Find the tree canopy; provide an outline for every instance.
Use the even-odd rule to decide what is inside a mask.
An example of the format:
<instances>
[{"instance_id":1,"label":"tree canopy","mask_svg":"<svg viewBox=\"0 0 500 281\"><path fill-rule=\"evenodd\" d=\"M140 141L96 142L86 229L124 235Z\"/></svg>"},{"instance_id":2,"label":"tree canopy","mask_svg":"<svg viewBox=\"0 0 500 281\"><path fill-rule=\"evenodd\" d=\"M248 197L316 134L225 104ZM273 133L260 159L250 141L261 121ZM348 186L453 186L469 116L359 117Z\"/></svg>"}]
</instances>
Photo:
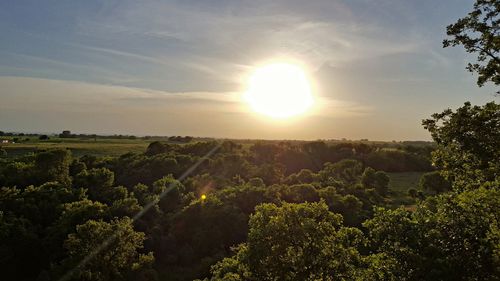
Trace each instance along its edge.
<instances>
[{"instance_id":1,"label":"tree canopy","mask_svg":"<svg viewBox=\"0 0 500 281\"><path fill-rule=\"evenodd\" d=\"M491 82L496 85L500 85L500 1L496 0L476 0L472 11L466 16L458 20L457 22L447 26L447 34L450 38L443 41L443 47L462 45L467 52L477 54L477 61L473 63L468 63L467 69L471 72L475 72L478 74L477 85L482 86L487 82Z\"/></svg>"}]
</instances>

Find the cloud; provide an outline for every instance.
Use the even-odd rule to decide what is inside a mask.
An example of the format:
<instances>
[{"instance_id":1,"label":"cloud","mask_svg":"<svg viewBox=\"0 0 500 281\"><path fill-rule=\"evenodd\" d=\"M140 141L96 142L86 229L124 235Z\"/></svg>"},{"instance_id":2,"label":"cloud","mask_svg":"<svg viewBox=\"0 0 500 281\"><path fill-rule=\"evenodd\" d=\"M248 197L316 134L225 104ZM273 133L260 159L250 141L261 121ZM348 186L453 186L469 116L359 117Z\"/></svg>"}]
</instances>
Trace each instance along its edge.
<instances>
[{"instance_id":1,"label":"cloud","mask_svg":"<svg viewBox=\"0 0 500 281\"><path fill-rule=\"evenodd\" d=\"M106 53L104 54L110 55L128 58L139 60L150 63L157 64L168 65L168 61L149 56L141 55L134 53L121 51L114 49L97 47L87 46L79 44L70 44L73 46L84 49L84 50L88 50L101 53Z\"/></svg>"},{"instance_id":2,"label":"cloud","mask_svg":"<svg viewBox=\"0 0 500 281\"><path fill-rule=\"evenodd\" d=\"M460 49L442 51L440 43L444 34L444 26L464 14L470 7L469 0L443 1L416 1L275 0L236 1L226 0L197 1L187 0L155 1L114 0L98 1L88 0L77 4L66 2L19 4L0 4L0 31L8 39L0 41L0 125L6 128L33 130L44 128L57 131L65 127L89 131L154 134L188 134L245 137L254 136L275 138L360 137L391 139L427 136L419 126L421 119L452 104L459 104L475 95L480 102L490 98L488 88L476 89L473 77L463 70L466 58ZM302 119L278 126L266 119L257 117L239 102L239 92L243 90L245 78L256 65L277 58L299 60L315 81L319 107Z\"/></svg>"},{"instance_id":3,"label":"cloud","mask_svg":"<svg viewBox=\"0 0 500 281\"><path fill-rule=\"evenodd\" d=\"M91 50L107 52L112 55L121 55L146 61L155 64L164 62L169 70L178 72L189 71L194 84L217 91L237 89L226 88L215 89L203 76L228 82L228 87L234 87L242 73L257 62L277 56L289 56L302 60L312 68L316 68L327 62L337 65L348 65L351 61L393 54L419 52L425 40L414 30L399 31L399 27L390 26L374 21L372 16L362 17L353 12L354 5L349 5L341 1L316 1L312 3L300 1L253 1L248 3L220 1L205 3L186 1L171 1L167 2L147 1L136 2L124 1L108 11L80 21L78 27L80 32L103 44L116 46L112 49L98 46L90 46ZM177 89L170 84L164 84L167 90ZM370 7L376 8L378 3L365 3Z\"/></svg>"},{"instance_id":4,"label":"cloud","mask_svg":"<svg viewBox=\"0 0 500 281\"><path fill-rule=\"evenodd\" d=\"M386 23L376 17L383 14L385 18L404 17L408 14L390 14L389 4L369 1L363 4L336 0L300 1L291 0L235 2L223 0L209 1L107 1L84 8L68 16L54 18L51 26L60 26L62 33L23 29L16 36L20 36L19 42L12 44L26 46L25 41L43 41L43 45L28 52L16 49L3 55L8 56L14 53L31 57L31 62L25 62L26 68L12 73L12 66L23 62L15 61L0 74L7 75L33 76L43 78L72 80L119 85L128 87L149 88L171 92L227 92L241 90L241 80L251 68L260 62L277 57L290 57L301 61L313 72L326 63L342 68L361 60L396 54L421 52L426 41L417 30ZM21 34L40 34L35 37Z\"/></svg>"},{"instance_id":5,"label":"cloud","mask_svg":"<svg viewBox=\"0 0 500 281\"><path fill-rule=\"evenodd\" d=\"M228 114L243 114L244 110L241 106L235 93L222 93L218 94L197 92L185 93L172 93L163 91L79 82L20 77L0 77L0 94L2 98L0 105L0 128L15 130L20 129L33 132L46 131L56 132L65 128L69 128L75 131L86 132L148 134L160 134L164 135L170 132L177 134L190 134L213 135L221 133L220 124L224 122L224 117Z\"/></svg>"},{"instance_id":6,"label":"cloud","mask_svg":"<svg viewBox=\"0 0 500 281\"><path fill-rule=\"evenodd\" d=\"M282 138L313 138L324 126L316 127L320 120L335 118L360 118L371 113L371 108L354 103L322 98L317 101L318 107L308 115L286 123L278 123L256 115L240 100L241 94L237 92L208 93L204 92L169 92L156 90L79 82L22 77L0 77L0 93L2 100L0 107L0 125L4 130L20 128L30 132L48 131L57 132L65 128L81 132L147 134L180 134L206 136L250 138L255 137Z\"/></svg>"},{"instance_id":7,"label":"cloud","mask_svg":"<svg viewBox=\"0 0 500 281\"><path fill-rule=\"evenodd\" d=\"M2 106L4 109L10 106L17 108L28 108L31 106L52 108L54 105L75 106L87 105L92 106L109 106L113 107L118 104L121 106L140 107L145 105L141 102L153 101L147 106L169 106L174 105L178 102L189 103L208 102L219 103L236 103L237 100L236 93L217 93L197 92L177 93L148 89L110 85L105 85L75 81L71 81L44 79L25 77L5 77L0 77L0 84L2 95Z\"/></svg>"}]
</instances>

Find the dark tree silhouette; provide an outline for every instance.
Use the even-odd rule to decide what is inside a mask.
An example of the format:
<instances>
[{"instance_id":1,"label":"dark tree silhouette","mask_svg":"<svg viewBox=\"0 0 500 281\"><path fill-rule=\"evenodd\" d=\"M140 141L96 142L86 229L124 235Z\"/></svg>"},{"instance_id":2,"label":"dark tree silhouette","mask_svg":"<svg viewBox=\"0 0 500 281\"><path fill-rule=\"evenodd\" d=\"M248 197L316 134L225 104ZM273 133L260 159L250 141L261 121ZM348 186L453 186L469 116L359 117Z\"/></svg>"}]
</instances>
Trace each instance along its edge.
<instances>
[{"instance_id":1,"label":"dark tree silhouette","mask_svg":"<svg viewBox=\"0 0 500 281\"><path fill-rule=\"evenodd\" d=\"M462 45L468 53L477 53L477 62L468 64L467 69L471 72L475 72L479 75L477 82L478 86L483 86L486 82L491 81L496 85L500 85L500 0L477 0L474 5L473 10L466 17L459 19L456 23L452 24L447 27L447 34L450 38L443 41L443 47Z\"/></svg>"}]
</instances>

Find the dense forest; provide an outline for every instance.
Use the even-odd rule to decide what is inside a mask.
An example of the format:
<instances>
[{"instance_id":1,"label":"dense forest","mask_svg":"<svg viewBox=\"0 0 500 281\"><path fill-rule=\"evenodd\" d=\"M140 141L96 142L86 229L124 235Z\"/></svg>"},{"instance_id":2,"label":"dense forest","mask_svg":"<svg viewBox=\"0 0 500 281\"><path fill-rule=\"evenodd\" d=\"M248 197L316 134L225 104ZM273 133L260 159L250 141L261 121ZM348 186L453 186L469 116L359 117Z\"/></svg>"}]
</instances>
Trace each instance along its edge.
<instances>
[{"instance_id":1,"label":"dense forest","mask_svg":"<svg viewBox=\"0 0 500 281\"><path fill-rule=\"evenodd\" d=\"M59 149L39 151L21 157L2 157L0 175L0 212L1 267L5 280L189 280L200 278L217 280L496 280L500 273L500 232L498 226L500 215L500 196L498 188L500 165L500 106L493 102L481 107L467 104L455 111L447 111L423 122L437 143L430 145L345 143L255 141L252 145L229 141L194 142L179 144L153 141L143 153L128 153L118 157L72 156L70 150ZM410 189L406 198L401 200L388 188L390 179L386 172L423 171L420 190Z\"/></svg>"},{"instance_id":2,"label":"dense forest","mask_svg":"<svg viewBox=\"0 0 500 281\"><path fill-rule=\"evenodd\" d=\"M73 267L114 233L119 233L109 246L113 254L104 249L95 258L97 269L88 264L78 272L76 279L109 280L129 275L136 279L137 275L169 277L173 279L184 280L208 275L210 266L219 260L230 255L232 247L247 241L249 219L257 205L268 203L290 208L286 203L305 204L302 208L314 208L318 211L340 214L332 217L338 226L361 227L365 220L373 217L374 206L392 206L401 202L393 202L388 188L389 178L384 171L432 171L430 160L432 145L374 144L347 142L329 145L322 141L293 143L289 142L257 141L252 144L239 144L235 141L192 142L187 144L173 144L156 141L149 144L145 153L129 153L118 157L72 156L70 150L63 149L40 151L20 157L3 158L0 175L2 216L2 241L11 241L3 247L3 271L18 280L32 280L40 276L52 279ZM426 193L433 194L447 188L446 184L431 180ZM412 195L405 203L412 204L425 195L421 192ZM109 258L116 253L123 255L119 258ZM103 260L109 260L109 264L103 265ZM423 178L433 175L429 172Z\"/></svg>"},{"instance_id":3,"label":"dense forest","mask_svg":"<svg viewBox=\"0 0 500 281\"><path fill-rule=\"evenodd\" d=\"M382 143L368 142L196 140L190 137L173 137L166 141L151 141L145 151L125 153L119 156L73 155L70 149L41 149L32 153L10 156L7 149L0 150L0 267L2 280L305 280L500 280L500 105L494 102L477 107L467 102L459 108L434 114L421 123L433 138L433 143ZM470 53L479 53L478 63L469 65L470 70L479 74L478 85L488 82L500 85L499 37L498 33L500 5L498 1L477 0L471 15L448 27L449 38L444 46L464 45ZM419 185L406 191L403 196L390 188L390 173L413 172L422 172ZM477 39L468 37L471 30L485 35ZM68 132L60 137L78 138Z\"/></svg>"}]
</instances>

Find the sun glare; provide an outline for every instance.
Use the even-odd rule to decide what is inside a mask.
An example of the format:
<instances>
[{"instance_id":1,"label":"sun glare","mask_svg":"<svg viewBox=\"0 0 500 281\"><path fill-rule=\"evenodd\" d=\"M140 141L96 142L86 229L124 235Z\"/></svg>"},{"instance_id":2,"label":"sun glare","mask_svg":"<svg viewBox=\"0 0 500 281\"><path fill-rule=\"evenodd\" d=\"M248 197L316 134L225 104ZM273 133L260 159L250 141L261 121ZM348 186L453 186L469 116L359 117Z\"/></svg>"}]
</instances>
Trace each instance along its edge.
<instances>
[{"instance_id":1,"label":"sun glare","mask_svg":"<svg viewBox=\"0 0 500 281\"><path fill-rule=\"evenodd\" d=\"M285 63L274 63L257 68L250 77L248 83L248 88L244 95L245 100L255 112L275 118L282 119L298 115L304 113L313 105L314 101L309 82L303 70L296 65Z\"/></svg>"}]
</instances>

